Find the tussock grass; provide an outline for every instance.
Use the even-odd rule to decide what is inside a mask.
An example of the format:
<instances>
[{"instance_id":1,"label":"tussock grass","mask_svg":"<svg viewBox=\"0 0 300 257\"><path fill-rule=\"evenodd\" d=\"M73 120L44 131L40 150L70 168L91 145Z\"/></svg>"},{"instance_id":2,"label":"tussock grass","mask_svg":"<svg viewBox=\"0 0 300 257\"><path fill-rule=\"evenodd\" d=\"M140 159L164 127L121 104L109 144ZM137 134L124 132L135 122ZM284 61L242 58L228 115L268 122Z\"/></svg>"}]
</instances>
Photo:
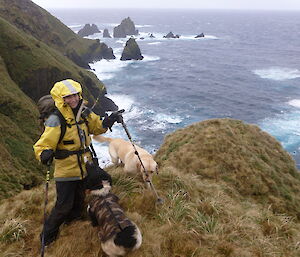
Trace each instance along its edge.
<instances>
[{"instance_id":1,"label":"tussock grass","mask_svg":"<svg viewBox=\"0 0 300 257\"><path fill-rule=\"evenodd\" d=\"M9 220L5 220L4 224L1 225L0 234L0 241L5 242L12 242L21 240L26 234L27 233L26 226L26 221L23 221L19 219L11 219Z\"/></svg>"},{"instance_id":2,"label":"tussock grass","mask_svg":"<svg viewBox=\"0 0 300 257\"><path fill-rule=\"evenodd\" d=\"M257 128L235 120L214 120L199 123L185 129L177 131L168 137L157 154L156 159L160 165L160 174L153 177L153 184L164 201L164 205L155 205L155 195L148 189L139 176L125 174L120 166L107 167L107 171L112 175L114 184L113 190L120 198L120 202L127 214L141 229L143 236L143 244L139 250L128 255L134 257L201 257L223 256L238 257L266 257L299 256L300 246L300 226L297 212L299 212L297 190L300 184L293 161L275 140ZM0 240L0 250L3 256L39 256L39 235L42 226L43 194L43 186L33 190L25 191L14 197L2 202L0 210L0 224L15 219L26 228L26 233L22 232L19 240ZM87 257L103 256L97 234L97 229L92 227L88 221L79 221L67 226L62 226L58 240L45 251L48 257L82 256ZM211 154L212 146L221 146L223 141L230 142L228 151L218 149ZM49 196L49 210L54 203L55 191L51 182ZM255 160L262 168L255 171L250 160ZM265 189L250 187L251 183L257 183ZM182 160L189 160L189 164L182 165ZM195 166L194 161L202 164L201 168ZM247 172L254 172L256 176L250 176ZM215 167L223 167L222 173ZM287 192L290 197L286 197L282 192ZM263 159L260 153L267 153ZM180 151L181 161L177 158ZM268 150L264 148L264 144L268 145ZM200 145L201 138L206 138ZM233 148L240 149L237 153ZM225 163L231 166L230 170ZM292 208L286 205L292 204Z\"/></svg>"}]
</instances>

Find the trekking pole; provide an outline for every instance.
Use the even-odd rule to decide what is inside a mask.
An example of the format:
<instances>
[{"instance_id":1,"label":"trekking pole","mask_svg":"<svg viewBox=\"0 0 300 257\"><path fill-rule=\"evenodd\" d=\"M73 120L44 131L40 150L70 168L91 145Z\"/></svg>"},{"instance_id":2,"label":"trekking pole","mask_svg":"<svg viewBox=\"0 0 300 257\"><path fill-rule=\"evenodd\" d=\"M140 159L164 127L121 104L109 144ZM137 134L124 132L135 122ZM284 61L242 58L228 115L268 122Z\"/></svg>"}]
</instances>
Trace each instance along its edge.
<instances>
[{"instance_id":1,"label":"trekking pole","mask_svg":"<svg viewBox=\"0 0 300 257\"><path fill-rule=\"evenodd\" d=\"M119 111L118 111L120 119L118 122L119 123L121 123L131 143L140 162L143 168L144 172L146 176L146 183L148 183L151 189L154 193L157 199L157 203L161 204L163 203L163 199L159 197L158 193L157 192L154 187L154 186L149 177L149 175L145 168L145 167L134 144L130 134L125 123L124 122L123 118L121 114L122 113L126 110L123 109Z\"/></svg>"},{"instance_id":2,"label":"trekking pole","mask_svg":"<svg viewBox=\"0 0 300 257\"><path fill-rule=\"evenodd\" d=\"M45 247L45 231L44 233L45 224L47 216L46 213L46 209L48 202L48 192L50 177L50 171L51 163L47 163L46 183L45 186L45 194L44 211L44 225L43 227L41 245L42 243L41 250L41 257L44 257Z\"/></svg>"}]
</instances>

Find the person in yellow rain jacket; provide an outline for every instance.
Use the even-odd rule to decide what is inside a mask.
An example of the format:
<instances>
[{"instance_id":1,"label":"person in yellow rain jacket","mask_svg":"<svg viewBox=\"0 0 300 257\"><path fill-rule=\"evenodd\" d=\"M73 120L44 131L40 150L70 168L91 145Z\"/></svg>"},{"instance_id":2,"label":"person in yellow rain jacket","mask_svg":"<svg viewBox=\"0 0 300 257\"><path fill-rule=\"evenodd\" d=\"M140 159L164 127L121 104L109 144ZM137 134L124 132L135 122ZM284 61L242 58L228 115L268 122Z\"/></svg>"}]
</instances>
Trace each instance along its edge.
<instances>
[{"instance_id":1,"label":"person in yellow rain jacket","mask_svg":"<svg viewBox=\"0 0 300 257\"><path fill-rule=\"evenodd\" d=\"M57 196L56 203L49 216L45 222L41 238L44 232L44 244L48 245L56 239L58 234L60 225L65 222L68 223L81 217L84 201L85 193L84 182L87 175L85 164L93 158L90 149L91 139L90 134L98 135L106 132L108 128L111 128L117 119L113 114L107 117L102 121L99 116L94 113L84 106L82 96L82 89L79 83L71 79L56 82L50 92L56 107L63 117L66 124L65 133L61 139L61 121L58 115L51 114L45 122L45 129L39 140L35 143L34 148L36 158L44 164L50 165L53 159L55 159L54 177L56 184L56 192ZM111 177L103 171L107 177Z\"/></svg>"}]
</instances>

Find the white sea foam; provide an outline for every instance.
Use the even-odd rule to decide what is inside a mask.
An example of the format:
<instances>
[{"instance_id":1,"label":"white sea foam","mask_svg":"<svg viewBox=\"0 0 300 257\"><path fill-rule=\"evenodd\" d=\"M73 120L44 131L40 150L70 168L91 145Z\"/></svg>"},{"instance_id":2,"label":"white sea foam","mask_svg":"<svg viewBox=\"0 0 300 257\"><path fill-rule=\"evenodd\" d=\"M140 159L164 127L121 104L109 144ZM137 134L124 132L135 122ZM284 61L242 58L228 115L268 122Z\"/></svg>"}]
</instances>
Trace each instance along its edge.
<instances>
[{"instance_id":1,"label":"white sea foam","mask_svg":"<svg viewBox=\"0 0 300 257\"><path fill-rule=\"evenodd\" d=\"M114 48L114 52L115 56L120 55L121 57L121 54L124 48L122 47L118 47L120 48Z\"/></svg>"},{"instance_id":2,"label":"white sea foam","mask_svg":"<svg viewBox=\"0 0 300 257\"><path fill-rule=\"evenodd\" d=\"M145 58L141 61L145 62L152 61L156 61L160 60L160 57L159 56L155 56L143 55L144 57Z\"/></svg>"},{"instance_id":3,"label":"white sea foam","mask_svg":"<svg viewBox=\"0 0 300 257\"><path fill-rule=\"evenodd\" d=\"M139 108L137 102L132 96L119 94L108 94L107 96L111 99L118 105L119 109L124 109L125 111L123 115L125 121L130 119L134 119L140 117L143 115L143 111Z\"/></svg>"},{"instance_id":4,"label":"white sea foam","mask_svg":"<svg viewBox=\"0 0 300 257\"><path fill-rule=\"evenodd\" d=\"M117 23L103 23L102 25L105 27L115 27L121 24Z\"/></svg>"},{"instance_id":5,"label":"white sea foam","mask_svg":"<svg viewBox=\"0 0 300 257\"><path fill-rule=\"evenodd\" d=\"M144 130L162 131L166 129L171 124L177 124L182 122L182 120L179 116L162 113L155 113L155 112L151 110L147 112L150 114L149 121L146 123L141 124L141 129Z\"/></svg>"},{"instance_id":6,"label":"white sea foam","mask_svg":"<svg viewBox=\"0 0 300 257\"><path fill-rule=\"evenodd\" d=\"M73 25L69 25L67 26L72 29L75 28L79 28L84 26L81 24L75 24Z\"/></svg>"},{"instance_id":7,"label":"white sea foam","mask_svg":"<svg viewBox=\"0 0 300 257\"><path fill-rule=\"evenodd\" d=\"M216 40L221 39L219 37L212 35L204 35L206 36L202 39L209 39ZM197 37L196 39L198 39Z\"/></svg>"},{"instance_id":8,"label":"white sea foam","mask_svg":"<svg viewBox=\"0 0 300 257\"><path fill-rule=\"evenodd\" d=\"M276 67L270 67L272 68L264 69L258 69L253 71L253 73L264 79L269 79L278 81L282 81L292 79L299 78L300 76L300 71L297 69L288 68Z\"/></svg>"},{"instance_id":9,"label":"white sea foam","mask_svg":"<svg viewBox=\"0 0 300 257\"><path fill-rule=\"evenodd\" d=\"M295 111L295 112L288 113L284 113L274 118L272 118L264 119L259 125L262 129L266 131L275 137L282 143L283 147L289 150L295 146L300 144L300 121L299 117L300 113L299 111Z\"/></svg>"},{"instance_id":10,"label":"white sea foam","mask_svg":"<svg viewBox=\"0 0 300 257\"><path fill-rule=\"evenodd\" d=\"M117 72L129 64L128 62L120 61L119 58L118 58L111 60L107 60L103 59L99 61L94 63L90 63L91 68L94 69L95 69L95 73L100 80L106 80L110 79L114 77L116 72Z\"/></svg>"},{"instance_id":11,"label":"white sea foam","mask_svg":"<svg viewBox=\"0 0 300 257\"><path fill-rule=\"evenodd\" d=\"M162 43L160 42L151 42L147 44L151 45L157 45Z\"/></svg>"},{"instance_id":12,"label":"white sea foam","mask_svg":"<svg viewBox=\"0 0 300 257\"><path fill-rule=\"evenodd\" d=\"M138 65L142 62L150 62L157 61L161 58L157 56L155 56L143 55L145 59L141 60L135 60L121 61L120 59L122 50L124 50L121 48L116 48L114 53L116 57L116 59L108 60L103 59L99 61L94 63L90 63L90 67L95 70L94 72L100 80L104 81L105 80L112 79L116 74L118 72L125 67L131 64L133 68L138 68Z\"/></svg>"},{"instance_id":13,"label":"white sea foam","mask_svg":"<svg viewBox=\"0 0 300 257\"><path fill-rule=\"evenodd\" d=\"M124 40L120 39L115 42L117 43L121 43L119 44L125 45L127 40Z\"/></svg>"},{"instance_id":14,"label":"white sea foam","mask_svg":"<svg viewBox=\"0 0 300 257\"><path fill-rule=\"evenodd\" d=\"M99 39L103 37L103 35L100 31L100 33L95 33L91 35L85 37L85 38L92 39Z\"/></svg>"},{"instance_id":15,"label":"white sea foam","mask_svg":"<svg viewBox=\"0 0 300 257\"><path fill-rule=\"evenodd\" d=\"M155 115L155 120L157 120L159 122L166 123L177 124L181 122L182 122L182 120L179 116L175 115L168 115L163 113L159 113Z\"/></svg>"},{"instance_id":16,"label":"white sea foam","mask_svg":"<svg viewBox=\"0 0 300 257\"><path fill-rule=\"evenodd\" d=\"M135 27L140 28L149 27L153 27L153 25L135 25Z\"/></svg>"},{"instance_id":17,"label":"white sea foam","mask_svg":"<svg viewBox=\"0 0 300 257\"><path fill-rule=\"evenodd\" d=\"M294 99L290 101L289 100L288 104L295 107L300 108L300 99Z\"/></svg>"}]
</instances>

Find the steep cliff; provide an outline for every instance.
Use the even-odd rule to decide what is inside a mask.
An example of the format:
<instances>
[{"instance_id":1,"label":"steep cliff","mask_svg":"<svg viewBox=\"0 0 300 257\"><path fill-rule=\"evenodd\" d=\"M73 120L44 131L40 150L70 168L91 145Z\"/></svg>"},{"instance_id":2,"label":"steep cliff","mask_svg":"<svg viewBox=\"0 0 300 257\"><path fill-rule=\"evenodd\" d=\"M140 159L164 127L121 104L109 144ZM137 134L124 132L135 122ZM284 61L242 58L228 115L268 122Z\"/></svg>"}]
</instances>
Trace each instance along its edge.
<instances>
[{"instance_id":1,"label":"steep cliff","mask_svg":"<svg viewBox=\"0 0 300 257\"><path fill-rule=\"evenodd\" d=\"M83 38L75 33L60 21L45 10L40 7L29 0L0 0L0 16L22 31L32 36L38 40L43 42L49 46L55 49L71 59L77 64L86 68L89 62L102 59L102 58L109 59L114 59L113 51L104 44L97 41Z\"/></svg>"},{"instance_id":2,"label":"steep cliff","mask_svg":"<svg viewBox=\"0 0 300 257\"><path fill-rule=\"evenodd\" d=\"M20 5L16 5L17 1L4 1L0 0L0 12L11 13L16 9L21 8L23 4L33 5L37 10L41 9L37 14L31 13L32 9L27 10L25 5L19 16L15 16L15 20L19 20L16 27L12 22L3 19L0 14L0 36L1 78L0 88L2 93L0 95L1 135L0 145L2 154L0 168L0 199L16 193L23 189L27 189L42 182L42 168L34 159L32 148L33 143L37 140L39 133L37 122L38 115L35 103L43 95L48 94L54 83L65 78L71 78L81 83L83 87L84 98L88 100L92 105L95 101L96 97L100 96L100 104L96 105L94 111L103 115L104 111L110 109L114 110L116 107L113 103L105 98L106 90L102 82L98 80L94 73L80 67L67 57L61 52L47 44L37 38L39 36L38 32L34 32L30 33L32 19L37 19L32 15L39 15L43 10L28 1L18 1ZM96 53L102 49L98 47L99 42L95 41L91 41L89 47L92 52ZM45 24L42 16L36 25L42 27L49 28L54 17L49 18L49 24ZM77 55L75 49L73 54ZM18 17L22 17L21 21ZM23 26L23 30L19 28ZM33 33L36 33L34 38Z\"/></svg>"}]
</instances>

